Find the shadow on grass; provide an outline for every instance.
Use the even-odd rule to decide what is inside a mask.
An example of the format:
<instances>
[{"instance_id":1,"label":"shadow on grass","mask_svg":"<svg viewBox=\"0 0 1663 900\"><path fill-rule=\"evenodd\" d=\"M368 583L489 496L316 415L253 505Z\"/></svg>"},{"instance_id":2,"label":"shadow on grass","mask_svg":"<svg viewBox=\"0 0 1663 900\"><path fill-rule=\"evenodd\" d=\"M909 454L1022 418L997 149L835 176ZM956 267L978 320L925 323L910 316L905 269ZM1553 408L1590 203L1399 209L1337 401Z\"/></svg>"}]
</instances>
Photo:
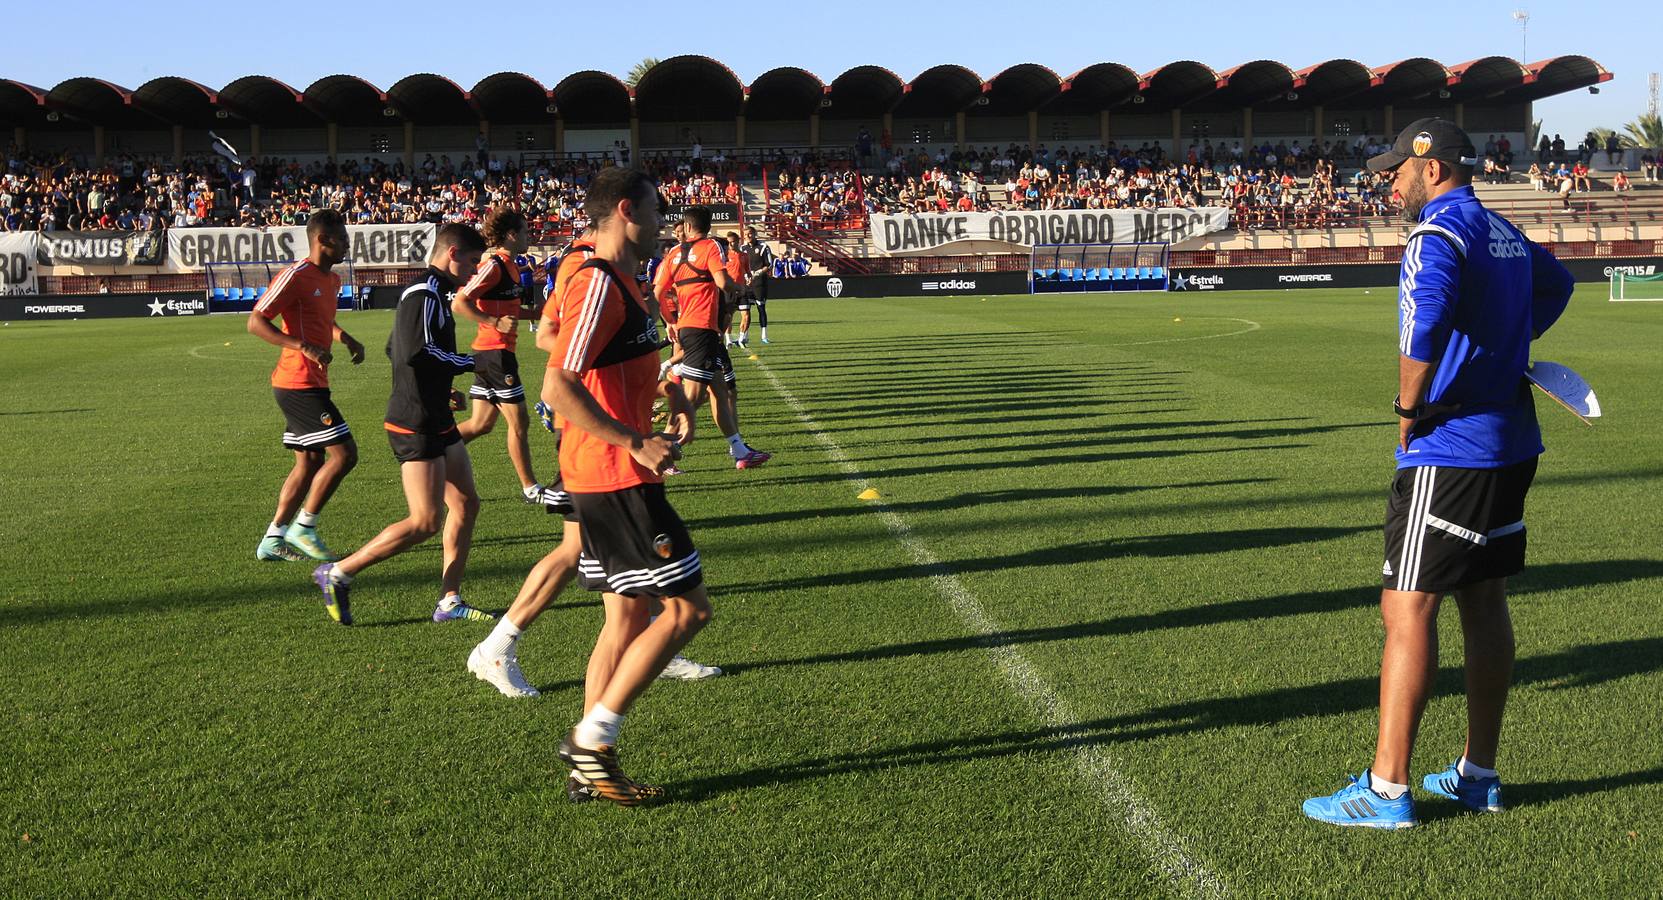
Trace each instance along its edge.
<instances>
[{"instance_id":1,"label":"shadow on grass","mask_svg":"<svg viewBox=\"0 0 1663 900\"><path fill-rule=\"evenodd\" d=\"M817 780L834 775L1055 752L1242 727L1267 726L1298 718L1352 714L1375 708L1379 683L1372 677L1170 704L1138 713L1094 719L1053 728L1037 728L908 744L865 752L813 758L784 765L762 767L673 785L672 797L698 801L733 790ZM1663 670L1663 638L1648 638L1580 646L1566 651L1519 660L1515 668L1515 685L1526 686L1576 678L1579 688ZM1548 803L1572 795L1658 781L1658 769L1590 781L1520 785L1515 805L1531 802ZM1457 695L1464 689L1461 669L1447 666L1438 672L1435 695ZM1295 815L1297 798L1287 798L1288 815Z\"/></svg>"},{"instance_id":2,"label":"shadow on grass","mask_svg":"<svg viewBox=\"0 0 1663 900\"><path fill-rule=\"evenodd\" d=\"M289 567L297 578L284 584L238 584L221 588L93 598L82 602L8 608L0 619L0 631L56 621L188 612L209 612L234 607L266 611L305 600L305 615L316 615L321 623L327 621L321 609L321 595L310 577L311 565ZM429 612L439 593L439 542L435 540L407 551L402 556L432 554L434 566L425 571L369 571L353 582L355 614L369 613L373 619L352 627L384 627L430 621L426 618L373 622L376 612L403 612L423 604ZM535 560L529 559L470 564L467 580L502 577L523 579ZM602 607L598 595L583 595L576 586L567 588L575 595L595 598L549 605L550 610Z\"/></svg>"},{"instance_id":3,"label":"shadow on grass","mask_svg":"<svg viewBox=\"0 0 1663 900\"><path fill-rule=\"evenodd\" d=\"M49 415L79 413L95 412L95 408L64 408L62 409L7 411L0 411L0 416L18 416Z\"/></svg>"},{"instance_id":4,"label":"shadow on grass","mask_svg":"<svg viewBox=\"0 0 1663 900\"><path fill-rule=\"evenodd\" d=\"M980 508L999 504L1054 500L1069 500L1114 496L1144 491L1207 488L1272 483L1279 479L1270 478L1243 478L1235 479L1167 484L1114 486L1088 485L1060 488L1034 488L959 494L937 500L887 503L887 508L898 513L921 512L936 512L970 508ZM763 513L748 513L688 519L686 525L698 529L738 527L801 521L808 519L842 518L872 515L874 508L863 503L824 508L780 510Z\"/></svg>"},{"instance_id":5,"label":"shadow on grass","mask_svg":"<svg viewBox=\"0 0 1663 900\"><path fill-rule=\"evenodd\" d=\"M1158 535L1106 539L1059 545L1003 555L981 555L968 559L942 561L935 565L904 565L862 569L770 581L719 585L717 591L724 594L816 589L979 572L993 572L1069 565L1127 557L1157 558L1176 557L1309 544L1378 530L1378 524L1325 527L1288 527Z\"/></svg>"},{"instance_id":6,"label":"shadow on grass","mask_svg":"<svg viewBox=\"0 0 1663 900\"><path fill-rule=\"evenodd\" d=\"M1173 458L1202 455L1236 454L1306 448L1306 444L1254 445L1199 449L1135 450L1048 456L1028 462L1023 468L1034 469L1132 460ZM863 469L862 474L872 480L924 475L955 474L985 470L1009 470L1014 463L1000 460L969 461L956 459L949 450L936 455L948 461L932 465L924 465ZM815 474L793 475L745 480L748 485L764 489L775 486L845 482L849 478L841 472L829 471ZM676 492L724 491L730 489L726 482L677 485ZM777 464L776 469L789 470L788 464Z\"/></svg>"},{"instance_id":7,"label":"shadow on grass","mask_svg":"<svg viewBox=\"0 0 1663 900\"><path fill-rule=\"evenodd\" d=\"M798 658L723 665L724 671L736 675L764 669L809 665L868 662L931 654L1140 633L1166 629L1195 627L1373 607L1379 602L1379 585L1364 585L1340 590L1308 592L1207 604L1042 628L1007 631L996 634L946 638ZM1532 594L1585 586L1619 584L1663 576L1663 561L1630 559L1594 562L1550 564L1532 567L1526 575L1514 579L1509 592L1514 601Z\"/></svg>"}]
</instances>

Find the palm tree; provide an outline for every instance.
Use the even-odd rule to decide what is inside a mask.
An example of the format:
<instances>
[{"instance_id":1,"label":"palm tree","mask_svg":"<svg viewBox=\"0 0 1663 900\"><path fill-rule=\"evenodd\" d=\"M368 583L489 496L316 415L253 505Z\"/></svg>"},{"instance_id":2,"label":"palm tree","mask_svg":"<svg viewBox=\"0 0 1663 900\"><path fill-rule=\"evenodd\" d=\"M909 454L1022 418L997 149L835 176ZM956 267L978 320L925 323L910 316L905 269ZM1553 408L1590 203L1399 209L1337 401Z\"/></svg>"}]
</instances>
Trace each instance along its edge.
<instances>
[{"instance_id":1,"label":"palm tree","mask_svg":"<svg viewBox=\"0 0 1663 900\"><path fill-rule=\"evenodd\" d=\"M1621 136L1625 146L1646 149L1655 149L1663 147L1663 122L1658 114L1647 113L1641 115L1634 121L1625 126L1626 134Z\"/></svg>"},{"instance_id":2,"label":"palm tree","mask_svg":"<svg viewBox=\"0 0 1663 900\"><path fill-rule=\"evenodd\" d=\"M625 83L632 89L637 87L642 77L661 61L655 57L646 57L636 64L625 77Z\"/></svg>"}]
</instances>

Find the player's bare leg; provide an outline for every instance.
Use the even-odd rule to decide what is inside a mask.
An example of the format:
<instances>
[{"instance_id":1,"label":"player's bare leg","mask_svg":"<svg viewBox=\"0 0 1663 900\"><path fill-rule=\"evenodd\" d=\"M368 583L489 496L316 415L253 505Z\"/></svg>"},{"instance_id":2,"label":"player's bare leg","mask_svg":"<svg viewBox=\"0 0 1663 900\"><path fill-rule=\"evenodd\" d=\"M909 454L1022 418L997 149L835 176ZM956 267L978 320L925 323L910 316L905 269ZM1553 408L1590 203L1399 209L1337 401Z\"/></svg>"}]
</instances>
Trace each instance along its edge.
<instances>
[{"instance_id":1,"label":"player's bare leg","mask_svg":"<svg viewBox=\"0 0 1663 900\"><path fill-rule=\"evenodd\" d=\"M1460 589L1456 594L1464 637L1466 694L1468 711L1468 731L1464 757L1468 762L1485 769L1495 769L1503 715L1511 681L1515 650L1514 637L1505 592L1506 578L1496 578Z\"/></svg>"},{"instance_id":2,"label":"player's bare leg","mask_svg":"<svg viewBox=\"0 0 1663 900\"><path fill-rule=\"evenodd\" d=\"M507 443L509 457L524 491L540 485L534 477L529 444L529 415L523 402L504 404L500 411L502 418L507 426Z\"/></svg>"},{"instance_id":3,"label":"player's bare leg","mask_svg":"<svg viewBox=\"0 0 1663 900\"><path fill-rule=\"evenodd\" d=\"M401 478L409 512L407 517L386 527L374 538L358 550L333 566L335 571L349 579L365 569L427 540L440 531L446 480L446 457L406 462L401 464Z\"/></svg>"},{"instance_id":4,"label":"player's bare leg","mask_svg":"<svg viewBox=\"0 0 1663 900\"><path fill-rule=\"evenodd\" d=\"M442 597L447 598L460 593L460 587L471 547L471 539L480 504L471 466L471 461L463 443L457 442L446 448L442 473L444 480L444 502L447 512L444 523L443 546Z\"/></svg>"},{"instance_id":5,"label":"player's bare leg","mask_svg":"<svg viewBox=\"0 0 1663 900\"><path fill-rule=\"evenodd\" d=\"M294 465L281 486L273 522L287 526L301 507L302 501L311 490L312 482L325 462L325 453L320 451L296 450Z\"/></svg>"},{"instance_id":6,"label":"player's bare leg","mask_svg":"<svg viewBox=\"0 0 1663 900\"><path fill-rule=\"evenodd\" d=\"M711 410L714 421L730 445L730 453L738 468L744 469L759 466L771 459L771 454L751 448L741 437L737 407L737 383L719 379L711 384Z\"/></svg>"},{"instance_id":7,"label":"player's bare leg","mask_svg":"<svg viewBox=\"0 0 1663 900\"><path fill-rule=\"evenodd\" d=\"M344 478L357 464L356 442L349 436L345 440L321 450L296 451L296 463L281 489L276 514L257 552L257 557L264 560L298 560L302 555L324 561L335 560L335 555L323 541L317 530L318 516Z\"/></svg>"},{"instance_id":8,"label":"player's bare leg","mask_svg":"<svg viewBox=\"0 0 1663 900\"><path fill-rule=\"evenodd\" d=\"M487 637L472 649L467 662L469 671L498 689L504 696L531 698L540 694L524 677L517 660L517 641L575 575L581 547L581 532L577 522L564 522L561 542L533 566L510 608Z\"/></svg>"},{"instance_id":9,"label":"player's bare leg","mask_svg":"<svg viewBox=\"0 0 1663 900\"><path fill-rule=\"evenodd\" d=\"M1386 630L1386 639L1381 668L1379 733L1375 758L1369 772L1377 779L1399 785L1408 784L1410 758L1418 726L1432 690L1437 668L1438 640L1436 621L1441 595L1435 593L1383 590L1381 610Z\"/></svg>"},{"instance_id":10,"label":"player's bare leg","mask_svg":"<svg viewBox=\"0 0 1663 900\"><path fill-rule=\"evenodd\" d=\"M358 460L358 449L355 441L349 437L346 441L326 447L324 460L312 479L303 509L315 516L320 513L346 476L356 467Z\"/></svg>"},{"instance_id":11,"label":"player's bare leg","mask_svg":"<svg viewBox=\"0 0 1663 900\"><path fill-rule=\"evenodd\" d=\"M627 806L663 796L663 790L632 781L618 767L615 747L618 730L628 709L669 661L712 619L712 612L706 591L700 585L683 597L663 598L661 614L652 619L650 600L605 593L606 620L587 667L585 683L585 714L560 747L561 758L574 767L567 792L574 800L599 796Z\"/></svg>"},{"instance_id":12,"label":"player's bare leg","mask_svg":"<svg viewBox=\"0 0 1663 900\"><path fill-rule=\"evenodd\" d=\"M493 430L498 418L498 409L496 405L483 399L474 398L471 405L472 409L470 419L458 424L458 431L465 443L489 433Z\"/></svg>"}]
</instances>

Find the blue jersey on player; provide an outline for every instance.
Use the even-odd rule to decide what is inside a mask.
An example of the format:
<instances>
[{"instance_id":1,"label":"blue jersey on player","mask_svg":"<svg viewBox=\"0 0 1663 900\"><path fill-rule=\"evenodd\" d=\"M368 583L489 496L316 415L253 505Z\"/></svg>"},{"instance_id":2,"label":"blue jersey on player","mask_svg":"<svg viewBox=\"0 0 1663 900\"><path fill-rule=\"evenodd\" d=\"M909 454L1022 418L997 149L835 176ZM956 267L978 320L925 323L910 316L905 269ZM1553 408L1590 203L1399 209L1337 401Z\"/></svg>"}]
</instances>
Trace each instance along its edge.
<instances>
[{"instance_id":1,"label":"blue jersey on player","mask_svg":"<svg viewBox=\"0 0 1663 900\"><path fill-rule=\"evenodd\" d=\"M1400 274L1399 293L1400 352L1409 358L1436 365L1425 399L1428 404L1460 404L1458 410L1417 427L1406 449L1397 450L1397 468L1433 465L1470 468L1498 468L1533 458L1543 451L1531 394L1523 376L1529 361L1529 344L1557 320L1568 303L1574 279L1556 259L1511 224L1482 206L1468 185L1429 200L1407 242Z\"/></svg>"}]
</instances>

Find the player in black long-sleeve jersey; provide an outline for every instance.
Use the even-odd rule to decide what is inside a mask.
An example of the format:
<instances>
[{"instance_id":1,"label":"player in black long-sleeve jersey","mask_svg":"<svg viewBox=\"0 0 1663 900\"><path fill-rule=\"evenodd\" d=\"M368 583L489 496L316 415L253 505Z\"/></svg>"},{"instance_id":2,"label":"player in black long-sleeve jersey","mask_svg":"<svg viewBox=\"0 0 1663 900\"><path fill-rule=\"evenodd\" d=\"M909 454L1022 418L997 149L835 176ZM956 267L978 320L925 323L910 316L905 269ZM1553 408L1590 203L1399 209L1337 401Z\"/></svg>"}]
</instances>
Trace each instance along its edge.
<instances>
[{"instance_id":1,"label":"player in black long-sleeve jersey","mask_svg":"<svg viewBox=\"0 0 1663 900\"><path fill-rule=\"evenodd\" d=\"M402 293L386 351L392 365L393 383L384 425L395 457L399 460L409 514L343 560L320 566L313 572L332 620L352 625L349 597L351 581L362 570L421 543L443 529L442 595L432 617L436 623L461 619L490 621L493 617L464 603L459 593L479 504L470 460L449 405L453 377L475 370L473 357L456 353L455 324L450 308L451 295L476 272L486 245L474 229L453 223L438 230L426 273Z\"/></svg>"}]
</instances>

